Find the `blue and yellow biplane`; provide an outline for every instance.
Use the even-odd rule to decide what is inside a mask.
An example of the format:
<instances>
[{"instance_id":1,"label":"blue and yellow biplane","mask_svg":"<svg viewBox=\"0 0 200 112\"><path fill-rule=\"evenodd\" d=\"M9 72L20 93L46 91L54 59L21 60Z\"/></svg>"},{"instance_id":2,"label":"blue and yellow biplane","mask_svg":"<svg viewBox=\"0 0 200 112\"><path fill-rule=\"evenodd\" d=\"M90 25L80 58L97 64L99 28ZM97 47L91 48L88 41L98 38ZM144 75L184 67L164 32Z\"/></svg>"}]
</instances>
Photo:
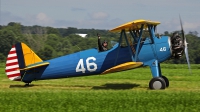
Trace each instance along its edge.
<instances>
[{"instance_id":1,"label":"blue and yellow biplane","mask_svg":"<svg viewBox=\"0 0 200 112\"><path fill-rule=\"evenodd\" d=\"M145 66L149 66L152 74L152 78L149 83L149 89L164 89L169 86L169 81L164 75L163 77L160 66L160 63L171 58L179 58L183 55L184 49L188 58L187 50L187 46L186 39L184 36L183 28L182 30L183 38L176 34L171 37L167 36L156 36L155 33L156 28L161 22L146 20L135 20L130 22L129 22L110 30L112 32L120 33L119 41L110 49L101 53L97 48L77 52L73 54L62 56L57 58L44 61L33 52L26 44L22 43L18 43L12 47L9 53L7 58L5 71L9 79L15 81L22 81L29 85L32 81L37 80L53 79L74 77L81 76L85 76L101 74L105 74L127 70ZM182 28L182 21L181 26Z\"/></svg>"}]
</instances>

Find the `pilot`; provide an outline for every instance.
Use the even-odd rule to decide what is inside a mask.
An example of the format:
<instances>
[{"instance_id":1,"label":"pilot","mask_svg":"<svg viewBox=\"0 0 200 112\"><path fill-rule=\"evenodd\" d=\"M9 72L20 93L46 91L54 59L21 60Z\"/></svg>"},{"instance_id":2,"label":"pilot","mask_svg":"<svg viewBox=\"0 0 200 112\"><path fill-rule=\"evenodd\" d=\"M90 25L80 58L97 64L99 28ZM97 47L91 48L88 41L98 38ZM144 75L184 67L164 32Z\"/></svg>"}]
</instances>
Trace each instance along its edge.
<instances>
[{"instance_id":1,"label":"pilot","mask_svg":"<svg viewBox=\"0 0 200 112\"><path fill-rule=\"evenodd\" d=\"M98 47L100 52L108 50L107 48L108 44L108 42L104 40L105 41L101 44L100 38L99 34L97 34L98 38Z\"/></svg>"}]
</instances>

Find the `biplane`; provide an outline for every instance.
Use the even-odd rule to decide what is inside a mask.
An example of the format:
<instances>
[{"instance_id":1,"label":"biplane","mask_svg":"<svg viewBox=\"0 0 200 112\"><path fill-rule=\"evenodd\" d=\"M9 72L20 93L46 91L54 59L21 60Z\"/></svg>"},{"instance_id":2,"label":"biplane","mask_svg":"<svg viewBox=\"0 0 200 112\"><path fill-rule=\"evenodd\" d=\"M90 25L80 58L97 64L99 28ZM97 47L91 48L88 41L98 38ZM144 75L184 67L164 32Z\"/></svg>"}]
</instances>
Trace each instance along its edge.
<instances>
[{"instance_id":1,"label":"biplane","mask_svg":"<svg viewBox=\"0 0 200 112\"><path fill-rule=\"evenodd\" d=\"M164 76L162 74L160 66L160 63L171 58L180 58L183 54L184 51L188 58L187 50L187 46L186 39L184 36L183 27L182 30L182 38L176 34L171 37L167 36L156 36L155 32L157 26L161 23L157 21L144 20L135 20L121 25L109 31L113 32L120 33L119 41L108 50L103 52L99 52L98 48L94 48L82 51L52 59L44 61L31 50L26 44L22 43L18 43L13 46L10 51L7 58L5 71L9 79L15 81L22 81L29 85L32 81L39 80L53 79L74 77L113 73L145 66L149 66L151 70L152 78L149 83L149 89L164 89L169 86L169 80ZM182 28L182 21L181 26Z\"/></svg>"}]
</instances>

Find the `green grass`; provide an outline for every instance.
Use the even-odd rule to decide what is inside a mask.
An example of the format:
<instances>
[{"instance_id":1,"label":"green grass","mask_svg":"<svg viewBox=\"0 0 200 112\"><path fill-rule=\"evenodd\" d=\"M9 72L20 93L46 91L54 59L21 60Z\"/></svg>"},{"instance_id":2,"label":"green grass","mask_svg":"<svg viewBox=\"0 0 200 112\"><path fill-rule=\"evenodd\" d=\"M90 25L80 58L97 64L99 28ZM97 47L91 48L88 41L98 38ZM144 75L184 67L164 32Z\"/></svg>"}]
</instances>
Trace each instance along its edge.
<instances>
[{"instance_id":1,"label":"green grass","mask_svg":"<svg viewBox=\"0 0 200 112\"><path fill-rule=\"evenodd\" d=\"M199 107L200 97L200 69L200 65L192 65L192 74L190 74L187 68L187 65L171 65L165 64L161 65L163 75L167 76L170 82L170 87L163 90L149 90L148 87L149 80L152 78L149 67L140 68L128 71L121 72L104 75L91 76L87 77L81 77L61 79L50 80L36 81L32 82L32 87L24 87L24 82L15 82L8 80L4 72L4 63L0 67L0 111L5 112L14 112L29 112L27 111L35 112L52 112L56 111L65 112L67 111L72 112L111 112L139 112L148 111L152 112L165 111L167 112L172 111L176 112L181 111L187 112L200 111L200 105Z\"/></svg>"}]
</instances>

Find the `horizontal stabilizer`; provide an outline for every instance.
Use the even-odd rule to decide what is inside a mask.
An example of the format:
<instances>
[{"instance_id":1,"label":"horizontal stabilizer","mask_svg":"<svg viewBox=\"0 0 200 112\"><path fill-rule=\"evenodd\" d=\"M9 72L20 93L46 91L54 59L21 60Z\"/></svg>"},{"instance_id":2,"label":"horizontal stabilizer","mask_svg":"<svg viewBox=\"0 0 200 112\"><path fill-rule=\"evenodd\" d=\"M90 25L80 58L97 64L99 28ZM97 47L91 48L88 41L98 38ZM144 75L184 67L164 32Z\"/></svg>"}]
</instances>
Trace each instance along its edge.
<instances>
[{"instance_id":1,"label":"horizontal stabilizer","mask_svg":"<svg viewBox=\"0 0 200 112\"><path fill-rule=\"evenodd\" d=\"M26 67L27 68L19 69L22 70L29 70L35 68L41 67L42 66L49 65L49 62L41 62L33 64L32 64Z\"/></svg>"},{"instance_id":2,"label":"horizontal stabilizer","mask_svg":"<svg viewBox=\"0 0 200 112\"><path fill-rule=\"evenodd\" d=\"M128 62L121 64L113 67L109 69L108 69L101 74L105 74L115 72L126 70L135 68L143 65L143 63L141 62Z\"/></svg>"}]
</instances>

